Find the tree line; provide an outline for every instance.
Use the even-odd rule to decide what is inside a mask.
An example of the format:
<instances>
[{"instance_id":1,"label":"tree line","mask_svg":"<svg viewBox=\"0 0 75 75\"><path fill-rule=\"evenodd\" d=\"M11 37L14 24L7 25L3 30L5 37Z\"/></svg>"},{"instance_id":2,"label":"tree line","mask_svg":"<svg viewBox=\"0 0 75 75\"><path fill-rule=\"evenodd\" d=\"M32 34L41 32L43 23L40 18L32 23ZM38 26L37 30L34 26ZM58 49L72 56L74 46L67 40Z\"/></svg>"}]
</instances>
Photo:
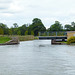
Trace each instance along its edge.
<instances>
[{"instance_id":1,"label":"tree line","mask_svg":"<svg viewBox=\"0 0 75 75\"><path fill-rule=\"evenodd\" d=\"M55 21L54 25L53 23L47 30L46 28L42 22L41 19L37 18L35 18L32 20L32 24L23 24L22 26L18 26L17 22L16 24L15 22L11 28L7 27L7 25L2 23L0 23L0 35L31 35L38 36L38 32L52 31L75 31L75 22L71 22L71 24L67 24L63 26L59 21Z\"/></svg>"}]
</instances>

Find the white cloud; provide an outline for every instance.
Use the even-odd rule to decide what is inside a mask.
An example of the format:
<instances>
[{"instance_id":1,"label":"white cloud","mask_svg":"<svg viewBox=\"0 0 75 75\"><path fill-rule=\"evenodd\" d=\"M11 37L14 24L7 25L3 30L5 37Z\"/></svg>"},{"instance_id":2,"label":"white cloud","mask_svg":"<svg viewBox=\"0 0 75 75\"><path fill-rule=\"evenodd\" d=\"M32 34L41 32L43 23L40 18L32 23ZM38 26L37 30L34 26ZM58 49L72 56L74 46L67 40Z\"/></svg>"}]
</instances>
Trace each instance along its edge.
<instances>
[{"instance_id":1,"label":"white cloud","mask_svg":"<svg viewBox=\"0 0 75 75\"><path fill-rule=\"evenodd\" d=\"M74 21L75 17L74 19L75 13L75 7L74 9L75 5L75 0L0 0L0 22L4 22L4 23L8 24L9 27L10 25L11 27L12 23L16 22L20 25L22 25L24 23L31 23L32 19L38 17L36 18L40 18L47 28L51 26L49 25L52 25L56 19L57 20L60 21L63 25L67 23L72 23L70 22Z\"/></svg>"}]
</instances>

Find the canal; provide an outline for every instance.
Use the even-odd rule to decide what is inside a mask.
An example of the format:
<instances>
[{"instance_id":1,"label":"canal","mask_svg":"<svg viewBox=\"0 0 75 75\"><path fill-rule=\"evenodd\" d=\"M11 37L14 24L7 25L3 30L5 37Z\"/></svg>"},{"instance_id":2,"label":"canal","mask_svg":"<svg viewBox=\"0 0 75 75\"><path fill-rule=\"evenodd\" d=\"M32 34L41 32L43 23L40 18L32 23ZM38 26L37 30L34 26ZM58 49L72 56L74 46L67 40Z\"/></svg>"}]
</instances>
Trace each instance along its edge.
<instances>
[{"instance_id":1,"label":"canal","mask_svg":"<svg viewBox=\"0 0 75 75\"><path fill-rule=\"evenodd\" d=\"M0 75L75 75L75 46L69 45L51 45L51 41L49 40L35 40L33 41L28 41L22 42L18 45L14 45L0 46Z\"/></svg>"}]
</instances>

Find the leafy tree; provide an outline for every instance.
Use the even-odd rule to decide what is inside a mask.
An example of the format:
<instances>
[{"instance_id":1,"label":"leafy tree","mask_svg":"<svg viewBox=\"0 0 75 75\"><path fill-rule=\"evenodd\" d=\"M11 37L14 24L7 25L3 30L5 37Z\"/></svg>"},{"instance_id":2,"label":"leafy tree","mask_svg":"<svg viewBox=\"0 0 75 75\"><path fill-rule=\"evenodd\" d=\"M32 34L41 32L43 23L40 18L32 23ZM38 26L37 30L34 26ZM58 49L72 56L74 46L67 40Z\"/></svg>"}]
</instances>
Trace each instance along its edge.
<instances>
[{"instance_id":1,"label":"leafy tree","mask_svg":"<svg viewBox=\"0 0 75 75\"><path fill-rule=\"evenodd\" d=\"M3 35L4 33L3 29L1 27L0 29L0 35Z\"/></svg>"},{"instance_id":2,"label":"leafy tree","mask_svg":"<svg viewBox=\"0 0 75 75\"><path fill-rule=\"evenodd\" d=\"M13 27L10 28L10 29L12 33L13 36L15 33L15 31Z\"/></svg>"},{"instance_id":3,"label":"leafy tree","mask_svg":"<svg viewBox=\"0 0 75 75\"><path fill-rule=\"evenodd\" d=\"M12 35L12 31L13 30L9 29L9 35Z\"/></svg>"},{"instance_id":4,"label":"leafy tree","mask_svg":"<svg viewBox=\"0 0 75 75\"><path fill-rule=\"evenodd\" d=\"M35 24L34 25L38 23L42 23L40 19L36 18L35 17L32 21L33 23L31 24Z\"/></svg>"},{"instance_id":5,"label":"leafy tree","mask_svg":"<svg viewBox=\"0 0 75 75\"><path fill-rule=\"evenodd\" d=\"M35 32L31 31L31 35L34 35L34 33Z\"/></svg>"},{"instance_id":6,"label":"leafy tree","mask_svg":"<svg viewBox=\"0 0 75 75\"><path fill-rule=\"evenodd\" d=\"M71 27L72 25L71 30L74 31L75 31L75 22L71 22Z\"/></svg>"},{"instance_id":7,"label":"leafy tree","mask_svg":"<svg viewBox=\"0 0 75 75\"><path fill-rule=\"evenodd\" d=\"M27 32L26 30L25 35L28 35L28 31Z\"/></svg>"},{"instance_id":8,"label":"leafy tree","mask_svg":"<svg viewBox=\"0 0 75 75\"><path fill-rule=\"evenodd\" d=\"M0 28L4 29L3 30L3 32L5 35L9 33L9 28L7 27L8 26L2 23L0 23Z\"/></svg>"},{"instance_id":9,"label":"leafy tree","mask_svg":"<svg viewBox=\"0 0 75 75\"><path fill-rule=\"evenodd\" d=\"M17 35L18 29L19 28L14 28L14 33L13 31L14 35Z\"/></svg>"},{"instance_id":10,"label":"leafy tree","mask_svg":"<svg viewBox=\"0 0 75 75\"><path fill-rule=\"evenodd\" d=\"M26 32L28 28L26 24L22 25L22 26L18 28L21 32L21 35L25 35L25 31Z\"/></svg>"},{"instance_id":11,"label":"leafy tree","mask_svg":"<svg viewBox=\"0 0 75 75\"><path fill-rule=\"evenodd\" d=\"M46 29L41 20L37 18L35 18L32 20L32 24L30 25L28 29L30 35L31 31L33 31L35 36L37 36L39 31L46 31Z\"/></svg>"},{"instance_id":12,"label":"leafy tree","mask_svg":"<svg viewBox=\"0 0 75 75\"><path fill-rule=\"evenodd\" d=\"M75 26L75 22L71 22L71 24L74 28Z\"/></svg>"},{"instance_id":13,"label":"leafy tree","mask_svg":"<svg viewBox=\"0 0 75 75\"><path fill-rule=\"evenodd\" d=\"M18 28L18 24L16 23L12 24L14 25L14 28Z\"/></svg>"},{"instance_id":14,"label":"leafy tree","mask_svg":"<svg viewBox=\"0 0 75 75\"><path fill-rule=\"evenodd\" d=\"M63 29L62 23L61 25L59 21L54 21L56 22L52 25L51 26L49 30L52 31L62 31Z\"/></svg>"},{"instance_id":15,"label":"leafy tree","mask_svg":"<svg viewBox=\"0 0 75 75\"><path fill-rule=\"evenodd\" d=\"M19 30L17 33L17 35L21 35L21 31Z\"/></svg>"},{"instance_id":16,"label":"leafy tree","mask_svg":"<svg viewBox=\"0 0 75 75\"><path fill-rule=\"evenodd\" d=\"M71 30L71 25L67 24L66 23L65 28L67 31L70 30Z\"/></svg>"}]
</instances>

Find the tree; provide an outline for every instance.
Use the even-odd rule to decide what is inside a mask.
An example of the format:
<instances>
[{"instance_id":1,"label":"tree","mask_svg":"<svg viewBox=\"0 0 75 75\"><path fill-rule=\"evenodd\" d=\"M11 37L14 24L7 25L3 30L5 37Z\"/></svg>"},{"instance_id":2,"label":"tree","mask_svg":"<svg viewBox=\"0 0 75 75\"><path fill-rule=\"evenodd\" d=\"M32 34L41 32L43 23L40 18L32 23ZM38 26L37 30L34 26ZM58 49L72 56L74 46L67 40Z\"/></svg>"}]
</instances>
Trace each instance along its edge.
<instances>
[{"instance_id":1,"label":"tree","mask_svg":"<svg viewBox=\"0 0 75 75\"><path fill-rule=\"evenodd\" d=\"M70 30L71 30L71 25L67 24L66 23L65 28L67 31Z\"/></svg>"},{"instance_id":2,"label":"tree","mask_svg":"<svg viewBox=\"0 0 75 75\"><path fill-rule=\"evenodd\" d=\"M19 30L18 29L17 35L21 35L21 31Z\"/></svg>"},{"instance_id":3,"label":"tree","mask_svg":"<svg viewBox=\"0 0 75 75\"><path fill-rule=\"evenodd\" d=\"M71 22L71 27L72 25L71 30L74 31L75 31L75 22Z\"/></svg>"},{"instance_id":4,"label":"tree","mask_svg":"<svg viewBox=\"0 0 75 75\"><path fill-rule=\"evenodd\" d=\"M27 32L26 30L25 35L28 35L28 31Z\"/></svg>"},{"instance_id":5,"label":"tree","mask_svg":"<svg viewBox=\"0 0 75 75\"><path fill-rule=\"evenodd\" d=\"M25 35L25 33L28 29L27 24L26 24L22 25L22 26L18 28L21 32L21 35Z\"/></svg>"},{"instance_id":6,"label":"tree","mask_svg":"<svg viewBox=\"0 0 75 75\"><path fill-rule=\"evenodd\" d=\"M39 31L46 31L46 29L41 20L37 18L35 18L32 20L32 24L30 25L28 29L30 35L31 31L33 31L35 36L37 36Z\"/></svg>"},{"instance_id":7,"label":"tree","mask_svg":"<svg viewBox=\"0 0 75 75\"><path fill-rule=\"evenodd\" d=\"M34 33L35 32L31 31L31 35L34 35Z\"/></svg>"},{"instance_id":8,"label":"tree","mask_svg":"<svg viewBox=\"0 0 75 75\"><path fill-rule=\"evenodd\" d=\"M71 24L74 28L75 26L75 22L71 22Z\"/></svg>"},{"instance_id":9,"label":"tree","mask_svg":"<svg viewBox=\"0 0 75 75\"><path fill-rule=\"evenodd\" d=\"M13 30L9 29L9 35L12 35L12 31Z\"/></svg>"},{"instance_id":10,"label":"tree","mask_svg":"<svg viewBox=\"0 0 75 75\"><path fill-rule=\"evenodd\" d=\"M7 35L9 33L9 29L6 24L0 23L0 28L2 28L4 34Z\"/></svg>"},{"instance_id":11,"label":"tree","mask_svg":"<svg viewBox=\"0 0 75 75\"><path fill-rule=\"evenodd\" d=\"M0 35L3 35L4 33L3 29L1 27L0 29Z\"/></svg>"},{"instance_id":12,"label":"tree","mask_svg":"<svg viewBox=\"0 0 75 75\"><path fill-rule=\"evenodd\" d=\"M34 25L38 23L42 23L40 19L36 18L35 17L32 21L33 23L31 24L35 24Z\"/></svg>"},{"instance_id":13,"label":"tree","mask_svg":"<svg viewBox=\"0 0 75 75\"><path fill-rule=\"evenodd\" d=\"M56 22L52 25L51 26L49 30L52 31L62 31L63 29L62 23L61 25L59 21L54 21Z\"/></svg>"},{"instance_id":14,"label":"tree","mask_svg":"<svg viewBox=\"0 0 75 75\"><path fill-rule=\"evenodd\" d=\"M18 24L16 23L12 24L14 25L14 28L18 28Z\"/></svg>"}]
</instances>

